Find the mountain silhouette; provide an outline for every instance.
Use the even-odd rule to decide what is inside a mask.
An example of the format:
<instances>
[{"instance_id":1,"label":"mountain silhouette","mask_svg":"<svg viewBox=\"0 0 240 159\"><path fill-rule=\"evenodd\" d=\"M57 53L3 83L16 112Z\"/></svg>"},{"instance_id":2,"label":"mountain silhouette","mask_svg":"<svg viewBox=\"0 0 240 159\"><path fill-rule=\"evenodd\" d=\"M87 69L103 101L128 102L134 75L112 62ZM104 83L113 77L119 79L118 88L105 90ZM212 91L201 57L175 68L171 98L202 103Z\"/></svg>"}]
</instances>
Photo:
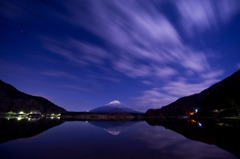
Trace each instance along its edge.
<instances>
[{"instance_id":1,"label":"mountain silhouette","mask_svg":"<svg viewBox=\"0 0 240 159\"><path fill-rule=\"evenodd\" d=\"M166 116L180 116L187 115L195 113L195 115L204 116L238 116L240 113L240 70L239 70L233 74L225 79L213 85L200 93L184 97L183 97L172 103L159 109L149 109L146 113L147 116L159 116L157 117Z\"/></svg>"},{"instance_id":2,"label":"mountain silhouette","mask_svg":"<svg viewBox=\"0 0 240 159\"><path fill-rule=\"evenodd\" d=\"M0 81L0 112L8 112L13 111L11 112L16 112L25 111L23 112L37 111L43 113L59 113L66 112L66 110L56 105L44 98L36 96L29 95L25 93L21 92L14 87L9 84L6 83L1 80Z\"/></svg>"}]
</instances>

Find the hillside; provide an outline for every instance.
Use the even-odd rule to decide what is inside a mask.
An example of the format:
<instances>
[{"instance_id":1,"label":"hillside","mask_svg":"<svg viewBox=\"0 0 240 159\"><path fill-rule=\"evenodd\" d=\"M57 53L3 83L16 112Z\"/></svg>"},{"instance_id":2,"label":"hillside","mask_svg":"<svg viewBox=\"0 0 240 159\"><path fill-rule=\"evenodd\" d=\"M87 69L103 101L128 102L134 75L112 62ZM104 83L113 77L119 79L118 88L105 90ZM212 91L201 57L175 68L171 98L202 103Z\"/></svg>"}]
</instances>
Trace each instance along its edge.
<instances>
[{"instance_id":1,"label":"hillside","mask_svg":"<svg viewBox=\"0 0 240 159\"><path fill-rule=\"evenodd\" d=\"M37 111L43 113L59 113L66 112L66 110L56 105L44 98L36 96L29 95L19 91L15 88L9 84L6 83L0 80L0 112L10 112L10 111L14 112L25 111L23 112Z\"/></svg>"},{"instance_id":2,"label":"hillside","mask_svg":"<svg viewBox=\"0 0 240 159\"><path fill-rule=\"evenodd\" d=\"M192 96L183 97L172 103L159 109L151 109L146 112L146 115L151 116L178 116L189 115L193 114L203 116L238 116L240 113L240 70L239 70L227 78L213 85L207 89L197 94L191 95Z\"/></svg>"}]
</instances>

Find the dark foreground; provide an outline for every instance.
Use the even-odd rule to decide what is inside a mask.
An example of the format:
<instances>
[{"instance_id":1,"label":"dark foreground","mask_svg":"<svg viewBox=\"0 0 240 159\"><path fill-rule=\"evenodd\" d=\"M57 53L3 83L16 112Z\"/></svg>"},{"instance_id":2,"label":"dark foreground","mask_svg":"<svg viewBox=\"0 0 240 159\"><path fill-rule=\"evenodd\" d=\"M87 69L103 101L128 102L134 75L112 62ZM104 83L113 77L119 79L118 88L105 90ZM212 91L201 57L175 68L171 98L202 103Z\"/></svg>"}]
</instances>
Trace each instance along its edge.
<instances>
[{"instance_id":1,"label":"dark foreground","mask_svg":"<svg viewBox=\"0 0 240 159\"><path fill-rule=\"evenodd\" d=\"M129 120L81 120L75 121L69 118L61 119L54 118L52 119L39 119L35 118L31 119L8 119L0 118L0 155L1 159L8 158L106 158L170 158L219 158L240 158L240 148L237 146L240 141L240 121L231 119L211 119L198 121L191 119L156 119L136 120L136 118Z\"/></svg>"}]
</instances>

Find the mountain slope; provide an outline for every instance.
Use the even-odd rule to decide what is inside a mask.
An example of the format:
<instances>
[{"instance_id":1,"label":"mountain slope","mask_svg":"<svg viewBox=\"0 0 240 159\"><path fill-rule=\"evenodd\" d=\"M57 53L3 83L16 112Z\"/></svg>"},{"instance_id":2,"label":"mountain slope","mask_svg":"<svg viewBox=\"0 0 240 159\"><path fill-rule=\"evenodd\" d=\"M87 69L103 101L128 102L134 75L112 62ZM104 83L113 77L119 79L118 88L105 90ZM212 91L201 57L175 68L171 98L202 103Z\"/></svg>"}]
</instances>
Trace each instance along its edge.
<instances>
[{"instance_id":1,"label":"mountain slope","mask_svg":"<svg viewBox=\"0 0 240 159\"><path fill-rule=\"evenodd\" d=\"M38 111L42 113L59 113L66 112L66 110L56 105L44 98L36 96L32 96L19 91L15 88L9 84L6 83L0 80L0 112L7 112L11 111L16 112L23 111L27 112L34 111Z\"/></svg>"},{"instance_id":2,"label":"mountain slope","mask_svg":"<svg viewBox=\"0 0 240 159\"><path fill-rule=\"evenodd\" d=\"M175 116L188 115L196 110L198 110L198 115L213 116L232 116L239 115L240 111L240 70L239 70L232 75L225 79L217 83L205 90L198 94L196 94L178 99L178 100L168 105L163 107L160 109L151 109L146 112L147 115L151 116Z\"/></svg>"},{"instance_id":3,"label":"mountain slope","mask_svg":"<svg viewBox=\"0 0 240 159\"><path fill-rule=\"evenodd\" d=\"M100 113L140 113L132 109L126 107L126 105L125 105L120 102L116 100L113 101L104 106L98 107L89 111L89 112Z\"/></svg>"}]
</instances>

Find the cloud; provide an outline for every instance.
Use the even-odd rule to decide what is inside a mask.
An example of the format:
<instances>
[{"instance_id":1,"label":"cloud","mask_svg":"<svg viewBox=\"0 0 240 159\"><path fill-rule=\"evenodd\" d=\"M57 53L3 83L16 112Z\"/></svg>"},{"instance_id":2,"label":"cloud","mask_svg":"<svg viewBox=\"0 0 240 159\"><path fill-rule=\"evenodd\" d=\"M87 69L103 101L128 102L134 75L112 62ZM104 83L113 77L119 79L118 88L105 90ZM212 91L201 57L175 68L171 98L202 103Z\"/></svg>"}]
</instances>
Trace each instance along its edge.
<instances>
[{"instance_id":1,"label":"cloud","mask_svg":"<svg viewBox=\"0 0 240 159\"><path fill-rule=\"evenodd\" d=\"M105 59L111 58L111 54L107 53L104 49L93 44L83 42L73 38L69 38L61 40L57 40L52 38L46 37L42 37L45 47L50 51L63 57L72 62L83 65L86 65L90 63L97 64L103 64Z\"/></svg>"},{"instance_id":2,"label":"cloud","mask_svg":"<svg viewBox=\"0 0 240 159\"><path fill-rule=\"evenodd\" d=\"M217 71L208 72L204 72L204 73L200 75L203 79L207 80L211 79L209 80L213 79L218 80L216 79L224 73L224 71L222 70L215 70Z\"/></svg>"},{"instance_id":3,"label":"cloud","mask_svg":"<svg viewBox=\"0 0 240 159\"><path fill-rule=\"evenodd\" d=\"M151 72L150 67L146 65L144 65L140 63L134 63L134 59L133 61L131 58L124 56L126 57L123 57L115 61L114 61L113 65L114 63L114 68L120 72L121 72L127 75L128 76L133 78L138 77L145 77L150 76Z\"/></svg>"},{"instance_id":4,"label":"cloud","mask_svg":"<svg viewBox=\"0 0 240 159\"><path fill-rule=\"evenodd\" d=\"M240 63L237 64L238 69L240 69Z\"/></svg>"},{"instance_id":5,"label":"cloud","mask_svg":"<svg viewBox=\"0 0 240 159\"><path fill-rule=\"evenodd\" d=\"M165 17L156 10L155 6L147 2L142 2L145 4L142 4L137 1L130 1L126 3L119 1L107 1L104 0L95 2L88 1L88 3L67 3L66 6L71 13L68 17L66 16L65 18L72 23L76 24L98 35L105 40L114 44L122 47L126 47L126 44L131 44L133 40L142 44L148 44L147 40L152 38L161 42L166 43L170 41L178 42L179 41L177 33L174 28ZM86 15L90 16L92 18L86 18ZM143 36L146 40L142 40ZM81 9L78 8L85 8Z\"/></svg>"},{"instance_id":6,"label":"cloud","mask_svg":"<svg viewBox=\"0 0 240 159\"><path fill-rule=\"evenodd\" d=\"M158 155L161 156L167 156L164 158L192 159L193 157L194 159L211 158L220 158L218 159L230 158L231 154L228 152L221 149L215 145L212 145L205 143L189 139L178 133L166 128L162 126L147 127L141 123L139 124L134 127L137 130L142 130L140 131L136 131L136 133L134 137L134 139L144 141L146 144L146 148L148 149L152 149L157 150ZM232 157L235 158L235 156Z\"/></svg>"},{"instance_id":7,"label":"cloud","mask_svg":"<svg viewBox=\"0 0 240 159\"><path fill-rule=\"evenodd\" d=\"M232 0L224 1L226 0L221 0L216 4L217 10L217 14L219 15L217 15L220 20L225 23L229 22L233 16L240 12L240 2L237 0Z\"/></svg>"},{"instance_id":8,"label":"cloud","mask_svg":"<svg viewBox=\"0 0 240 159\"><path fill-rule=\"evenodd\" d=\"M136 105L140 107L140 109L145 111L151 107L152 108L160 108L173 102L179 98L180 97L191 95L197 93L199 93L213 84L219 81L217 77L223 73L224 72L220 71L218 72L214 72L202 75L202 77L198 77L203 80L201 82L201 80L197 82L190 82L190 80L186 78L181 77L178 79L165 81L165 82L162 87L156 88L151 88L153 89L143 91L141 96L133 98L132 99ZM147 81L143 81L144 83L148 85L152 85L152 82Z\"/></svg>"},{"instance_id":9,"label":"cloud","mask_svg":"<svg viewBox=\"0 0 240 159\"><path fill-rule=\"evenodd\" d=\"M216 82L217 82L217 80L211 79L212 80L207 80L200 83L190 83L186 81L188 80L184 80L172 81L168 83L164 86L163 85L162 90L166 91L168 94L178 96L178 97L187 96L192 94L199 93L210 86Z\"/></svg>"},{"instance_id":10,"label":"cloud","mask_svg":"<svg viewBox=\"0 0 240 159\"><path fill-rule=\"evenodd\" d=\"M139 108L140 109L145 111L150 108L160 108L160 107L168 104L172 102L177 99L177 97L173 95L169 95L165 93L161 93L160 89L158 88L153 88L153 89L145 91L144 91L142 96L133 98L132 99L134 102Z\"/></svg>"},{"instance_id":11,"label":"cloud","mask_svg":"<svg viewBox=\"0 0 240 159\"><path fill-rule=\"evenodd\" d=\"M20 22L21 26L28 26L30 35L32 30L38 34L46 33L38 36L43 43L46 50L50 52L62 63L66 64L66 68L73 68L75 74L58 70L48 70L42 71L40 75L58 78L65 78L77 81L83 84L75 89L86 91L84 85L102 86L108 82L112 82L120 84L126 80L135 80L144 84L139 87L140 96L134 98L136 103L143 108L147 106L157 108L163 105L169 104L179 97L199 92L216 82L223 73L223 70L214 68L214 64L210 62L218 53L213 50L203 47L210 45L192 46L198 44L198 34L210 31L216 33L221 26L229 23L240 10L239 0L220 0L216 1L206 0L150 1L131 0L127 1L120 0L116 1L103 0L99 1L57 1L52 3L27 1L21 2L9 0L0 2L0 16L7 20L12 20ZM38 72L31 68L15 67L9 65L9 69L4 66L0 68L3 74L7 74L11 69L11 77L19 76L27 77L28 72L34 73ZM173 16L166 12L166 9L162 9L166 3L176 12L177 16ZM44 23L43 28L34 25L39 24L39 20ZM215 52L211 57L209 54L209 50ZM67 85L66 89L73 89L73 86ZM61 24L55 33L55 27Z\"/></svg>"},{"instance_id":12,"label":"cloud","mask_svg":"<svg viewBox=\"0 0 240 159\"><path fill-rule=\"evenodd\" d=\"M180 14L181 20L181 24L182 26L189 35L193 35L196 31L200 31L201 32L207 30L214 30L219 27L218 26L227 22L238 12L239 12L240 7L239 6L239 1L235 0L231 0L227 1L223 0L216 1L198 0L193 1L189 0L179 0L174 3L176 6Z\"/></svg>"},{"instance_id":13,"label":"cloud","mask_svg":"<svg viewBox=\"0 0 240 159\"><path fill-rule=\"evenodd\" d=\"M67 59L79 64L97 64L104 65L107 58L115 70L133 78L140 77L168 77L177 74L177 71L167 65L176 65L180 66L180 69L187 69L196 72L201 72L208 71L210 67L206 56L206 52L196 50L185 44L185 43L172 23L160 12L156 8L153 3L141 3L137 1L132 1L124 4L119 1L103 1L94 3L90 1L87 3L67 3L66 6L70 13L69 15L62 15L63 18L70 23L83 27L107 42L105 46L100 46L90 43L83 42L73 38L69 38L58 41L52 39L45 40L45 44L49 50L66 58ZM84 8L82 11L79 7ZM89 17L86 19L85 15Z\"/></svg>"},{"instance_id":14,"label":"cloud","mask_svg":"<svg viewBox=\"0 0 240 159\"><path fill-rule=\"evenodd\" d=\"M163 78L167 78L171 76L173 76L179 73L174 69L170 67L164 66L166 67L157 67L153 68L154 70L154 74L158 77Z\"/></svg>"},{"instance_id":15,"label":"cloud","mask_svg":"<svg viewBox=\"0 0 240 159\"><path fill-rule=\"evenodd\" d=\"M26 7L24 10L24 7L20 4L22 3L15 3L7 1L1 1L0 4L0 16L2 16L6 18L18 18L29 17L29 15L27 14Z\"/></svg>"},{"instance_id":16,"label":"cloud","mask_svg":"<svg viewBox=\"0 0 240 159\"><path fill-rule=\"evenodd\" d=\"M213 57L208 56L208 48L197 49L185 41L182 35L182 29L178 27L177 23L190 35L214 28L223 23L227 23L238 10L235 4L237 1L226 2L220 1L216 5L211 1L171 1L180 15L180 19L175 22L170 21L163 11L159 10L154 3L143 1L136 1L134 0L126 2L118 1L107 1L103 0L98 2L88 1L74 1L63 5L69 14L60 13L55 15L60 16L65 22L76 27L83 28L104 42L104 45L90 42L71 37L59 39L45 38L42 39L47 49L52 52L63 57L67 60L80 65L110 68L110 71L124 75L130 78L139 79L146 85L158 88L159 89L151 88L142 92L142 96L136 97L136 102L140 105L148 105L154 107L168 104L181 96L197 93L201 91L217 81L218 77L222 74L222 70L214 69L208 59ZM187 80L182 80L184 76ZM223 8L222 12L219 8Z\"/></svg>"}]
</instances>

